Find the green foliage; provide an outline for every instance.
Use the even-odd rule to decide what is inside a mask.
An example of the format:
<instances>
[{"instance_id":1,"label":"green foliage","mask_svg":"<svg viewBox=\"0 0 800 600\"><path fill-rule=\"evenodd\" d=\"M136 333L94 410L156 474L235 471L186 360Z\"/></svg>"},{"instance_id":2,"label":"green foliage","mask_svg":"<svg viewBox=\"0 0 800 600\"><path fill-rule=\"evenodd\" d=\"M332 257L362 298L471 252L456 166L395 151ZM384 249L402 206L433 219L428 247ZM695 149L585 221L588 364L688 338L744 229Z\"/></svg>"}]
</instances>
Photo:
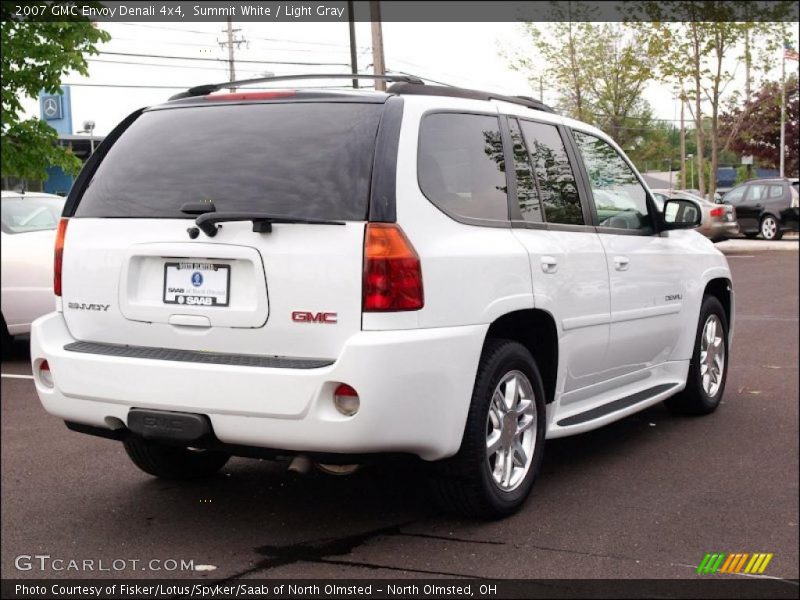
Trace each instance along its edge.
<instances>
[{"instance_id":1,"label":"green foliage","mask_svg":"<svg viewBox=\"0 0 800 600\"><path fill-rule=\"evenodd\" d=\"M558 3L552 9L562 21L544 24L538 23L523 23L533 48L520 49L511 60L511 67L527 74L532 87L536 88L540 79L556 87L559 97L556 106L562 113L597 126L605 131L624 147L639 136L643 119L649 117L650 108L642 97L644 87L651 76L650 60L645 51L646 44L639 34L623 24L586 22L596 9L586 3Z\"/></svg>"},{"instance_id":2,"label":"green foliage","mask_svg":"<svg viewBox=\"0 0 800 600\"><path fill-rule=\"evenodd\" d=\"M1 25L2 57L2 120L0 128L1 140L0 154L2 158L0 169L2 176L12 176L35 180L45 179L47 166L60 166L68 172L75 173L80 169L81 162L66 149L56 145L57 133L39 118L22 119L22 99L26 97L35 98L42 89L52 93L58 92L62 77L73 71L88 76L88 67L84 55L97 53L95 44L110 40L109 34L85 20L76 19L62 22L44 22L5 20L6 14Z\"/></svg>"}]
</instances>

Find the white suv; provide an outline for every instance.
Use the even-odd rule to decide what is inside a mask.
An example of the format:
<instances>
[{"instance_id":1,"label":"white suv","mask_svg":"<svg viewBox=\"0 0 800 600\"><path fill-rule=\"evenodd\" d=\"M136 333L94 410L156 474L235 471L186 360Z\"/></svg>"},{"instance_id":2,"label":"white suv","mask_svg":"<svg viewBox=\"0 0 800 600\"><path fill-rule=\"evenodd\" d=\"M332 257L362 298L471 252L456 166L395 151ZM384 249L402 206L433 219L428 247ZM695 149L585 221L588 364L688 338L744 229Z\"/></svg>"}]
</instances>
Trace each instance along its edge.
<instances>
[{"instance_id":1,"label":"white suv","mask_svg":"<svg viewBox=\"0 0 800 600\"><path fill-rule=\"evenodd\" d=\"M232 456L306 456L327 463L350 464L380 453L407 453L431 462L433 488L445 506L470 515L502 516L520 507L540 470L545 439L577 434L603 426L664 400L672 410L701 415L717 408L724 390L734 305L730 271L723 255L694 230L701 216L692 202L671 199L660 214L645 183L618 146L598 129L557 115L531 99L425 85L409 77L395 77L388 91L275 90L217 94L231 83L193 88L166 103L132 113L107 137L74 184L58 231L55 270L56 311L34 322L31 349L36 388L44 407L76 431L121 440L136 466L159 477L181 478L213 474Z\"/></svg>"}]
</instances>

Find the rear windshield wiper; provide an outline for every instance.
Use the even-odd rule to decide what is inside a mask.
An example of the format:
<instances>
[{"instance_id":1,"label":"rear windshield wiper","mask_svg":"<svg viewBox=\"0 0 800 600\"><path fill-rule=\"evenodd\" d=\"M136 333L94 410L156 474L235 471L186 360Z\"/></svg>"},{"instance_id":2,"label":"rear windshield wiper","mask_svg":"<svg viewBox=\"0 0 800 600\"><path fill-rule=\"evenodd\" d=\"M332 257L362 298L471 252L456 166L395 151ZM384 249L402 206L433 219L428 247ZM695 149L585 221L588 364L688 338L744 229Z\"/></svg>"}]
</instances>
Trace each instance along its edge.
<instances>
[{"instance_id":1,"label":"rear windshield wiper","mask_svg":"<svg viewBox=\"0 0 800 600\"><path fill-rule=\"evenodd\" d=\"M272 231L272 223L279 223L325 225L345 225L345 221L300 218L263 213L251 212L210 212L198 216L194 223L208 236L213 238L218 231L217 223L239 221L253 221L253 231L259 233L268 233Z\"/></svg>"}]
</instances>

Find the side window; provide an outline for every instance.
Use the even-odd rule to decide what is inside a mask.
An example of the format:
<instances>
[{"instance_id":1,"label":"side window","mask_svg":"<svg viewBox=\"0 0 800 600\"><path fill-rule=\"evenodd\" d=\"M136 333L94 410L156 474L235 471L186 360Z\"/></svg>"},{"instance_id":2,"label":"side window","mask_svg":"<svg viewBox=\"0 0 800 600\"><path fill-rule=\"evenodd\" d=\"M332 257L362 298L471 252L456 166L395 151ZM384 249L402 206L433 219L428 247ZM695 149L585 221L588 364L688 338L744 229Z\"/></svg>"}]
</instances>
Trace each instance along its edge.
<instances>
[{"instance_id":1,"label":"side window","mask_svg":"<svg viewBox=\"0 0 800 600\"><path fill-rule=\"evenodd\" d=\"M420 131L418 162L418 177L421 190L430 201L445 212L455 216L506 221L508 217L507 193L503 149L498 118L493 116L451 113L434 113L423 118Z\"/></svg>"},{"instance_id":2,"label":"side window","mask_svg":"<svg viewBox=\"0 0 800 600\"><path fill-rule=\"evenodd\" d=\"M759 201L763 200L766 196L767 190L767 186L763 184L752 184L748 186L748 191L746 195L746 200L750 202L755 201Z\"/></svg>"},{"instance_id":3,"label":"side window","mask_svg":"<svg viewBox=\"0 0 800 600\"><path fill-rule=\"evenodd\" d=\"M659 211L663 211L665 203L669 198L667 195L657 192L653 192L653 198L656 205Z\"/></svg>"},{"instance_id":4,"label":"side window","mask_svg":"<svg viewBox=\"0 0 800 600\"><path fill-rule=\"evenodd\" d=\"M544 212L545 220L550 223L581 225L585 224L579 194L566 149L556 126L522 120L521 126L524 139L533 169L534 183L538 192Z\"/></svg>"},{"instance_id":5,"label":"side window","mask_svg":"<svg viewBox=\"0 0 800 600\"><path fill-rule=\"evenodd\" d=\"M586 166L592 190L600 226L620 229L651 230L651 224L646 201L647 193L630 167L615 149L602 139L579 131L574 131L574 136Z\"/></svg>"},{"instance_id":6,"label":"side window","mask_svg":"<svg viewBox=\"0 0 800 600\"><path fill-rule=\"evenodd\" d=\"M523 220L530 222L543 222L541 195L534 175L526 146L517 119L509 119L510 133L513 145L514 166L517 188L517 196Z\"/></svg>"},{"instance_id":7,"label":"side window","mask_svg":"<svg viewBox=\"0 0 800 600\"><path fill-rule=\"evenodd\" d=\"M769 188L768 199L777 199L783 197L783 187L779 185L770 185Z\"/></svg>"},{"instance_id":8,"label":"side window","mask_svg":"<svg viewBox=\"0 0 800 600\"><path fill-rule=\"evenodd\" d=\"M731 190L723 196L723 201L732 204L737 204L742 201L743 198L748 186L742 186Z\"/></svg>"}]
</instances>

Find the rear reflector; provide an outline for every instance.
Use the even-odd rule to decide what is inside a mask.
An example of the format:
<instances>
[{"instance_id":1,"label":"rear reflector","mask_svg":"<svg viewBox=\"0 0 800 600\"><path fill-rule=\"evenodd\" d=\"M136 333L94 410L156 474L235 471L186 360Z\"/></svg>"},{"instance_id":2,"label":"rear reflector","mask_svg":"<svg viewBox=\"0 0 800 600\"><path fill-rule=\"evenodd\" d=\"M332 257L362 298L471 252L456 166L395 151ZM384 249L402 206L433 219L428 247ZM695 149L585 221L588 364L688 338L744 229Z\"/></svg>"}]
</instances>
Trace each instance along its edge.
<instances>
[{"instance_id":1,"label":"rear reflector","mask_svg":"<svg viewBox=\"0 0 800 600\"><path fill-rule=\"evenodd\" d=\"M415 250L398 225L383 223L367 223L365 241L363 285L363 308L365 312L418 310L424 306L423 284L420 260Z\"/></svg>"},{"instance_id":2,"label":"rear reflector","mask_svg":"<svg viewBox=\"0 0 800 600\"><path fill-rule=\"evenodd\" d=\"M276 91L254 92L233 93L223 94L216 94L208 95L203 98L207 101L229 101L252 100L262 100L277 99L295 96L296 90L274 90Z\"/></svg>"},{"instance_id":3,"label":"rear reflector","mask_svg":"<svg viewBox=\"0 0 800 600\"><path fill-rule=\"evenodd\" d=\"M54 387L54 384L51 371L47 360L42 360L38 367L38 374L40 382L47 387L51 388Z\"/></svg>"},{"instance_id":4,"label":"rear reflector","mask_svg":"<svg viewBox=\"0 0 800 600\"><path fill-rule=\"evenodd\" d=\"M62 296L62 267L65 236L69 220L66 218L61 218L58 225L55 242L54 259L54 292L56 296Z\"/></svg>"},{"instance_id":5,"label":"rear reflector","mask_svg":"<svg viewBox=\"0 0 800 600\"><path fill-rule=\"evenodd\" d=\"M713 217L719 217L723 215L725 211L726 210L722 207L717 207L710 210L710 215Z\"/></svg>"},{"instance_id":6,"label":"rear reflector","mask_svg":"<svg viewBox=\"0 0 800 600\"><path fill-rule=\"evenodd\" d=\"M346 416L352 416L357 413L360 405L360 401L357 393L354 388L346 384L339 384L334 392L334 405L339 412Z\"/></svg>"}]
</instances>

